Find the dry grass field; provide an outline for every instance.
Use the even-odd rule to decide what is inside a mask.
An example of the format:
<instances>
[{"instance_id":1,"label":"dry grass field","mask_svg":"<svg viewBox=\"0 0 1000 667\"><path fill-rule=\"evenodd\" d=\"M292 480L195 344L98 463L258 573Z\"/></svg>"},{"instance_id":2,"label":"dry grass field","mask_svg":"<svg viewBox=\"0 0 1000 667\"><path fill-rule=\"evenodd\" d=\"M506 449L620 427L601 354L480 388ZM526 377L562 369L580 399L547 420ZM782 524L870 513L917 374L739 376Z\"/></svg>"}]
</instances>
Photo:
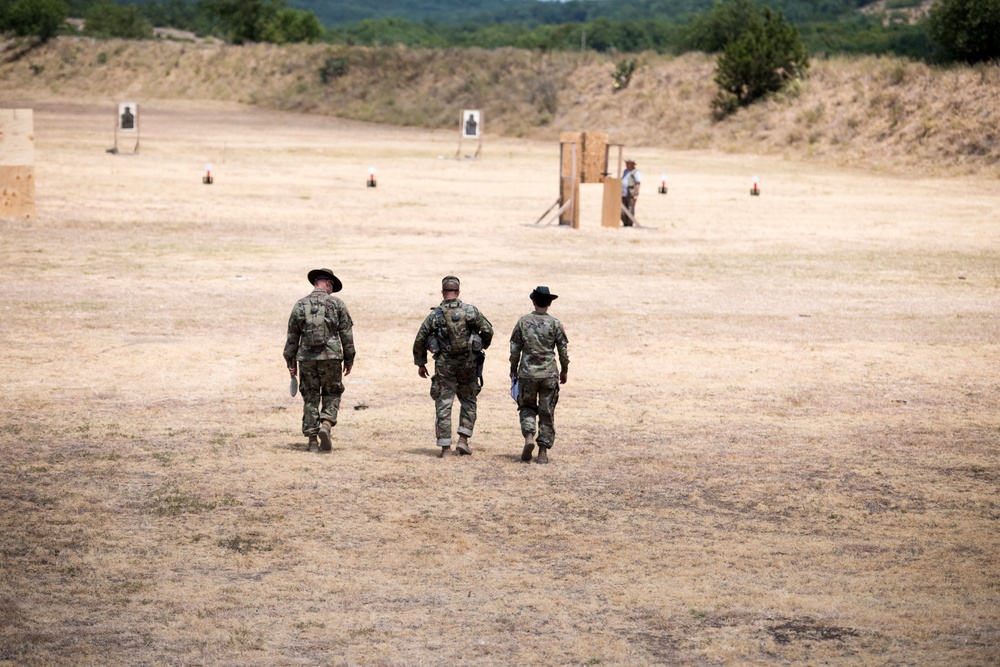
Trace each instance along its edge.
<instances>
[{"instance_id":1,"label":"dry grass field","mask_svg":"<svg viewBox=\"0 0 1000 667\"><path fill-rule=\"evenodd\" d=\"M482 160L454 160L457 132L394 128L206 102L144 101L140 155L111 156L113 105L21 97L16 105L34 107L38 219L0 223L0 665L46 665L984 665L1000 663L1000 412L1000 190L988 177L916 178L738 154L635 149L647 182L637 210L646 229L601 229L598 194L586 187L581 230L532 224L556 198L558 144L487 137ZM463 277L463 298L479 306L495 325L472 457L436 459L428 384L412 365L411 341L446 272ZM305 273L328 265L342 278L359 350L330 454L306 453L300 431L301 400L289 397L281 353L291 303L308 292ZM521 463L516 413L508 392L506 339L538 283L561 295L552 310L568 327L572 364L557 413L558 438L548 466ZM670 175L668 196L655 193L660 172ZM762 196L748 196L753 175L761 177ZM216 183L200 183L209 161ZM363 186L374 165L379 187Z\"/></svg>"}]
</instances>

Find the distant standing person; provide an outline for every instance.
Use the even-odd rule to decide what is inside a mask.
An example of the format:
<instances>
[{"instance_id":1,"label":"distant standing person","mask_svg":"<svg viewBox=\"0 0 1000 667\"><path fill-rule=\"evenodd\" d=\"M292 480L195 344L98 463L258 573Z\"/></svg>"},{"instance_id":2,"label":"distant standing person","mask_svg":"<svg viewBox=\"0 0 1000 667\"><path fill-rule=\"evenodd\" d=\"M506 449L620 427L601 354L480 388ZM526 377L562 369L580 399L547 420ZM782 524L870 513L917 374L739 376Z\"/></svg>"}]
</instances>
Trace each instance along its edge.
<instances>
[{"instance_id":1,"label":"distant standing person","mask_svg":"<svg viewBox=\"0 0 1000 667\"><path fill-rule=\"evenodd\" d=\"M321 451L332 450L331 430L337 423L341 397L344 391L343 377L349 375L354 364L355 352L353 337L353 323L344 301L331 295L342 290L342 282L328 269L314 269L306 275L315 290L295 303L289 319L284 356L291 378L295 378L298 370L300 374L300 390L304 403L302 423L302 432L308 439L307 451L316 446Z\"/></svg>"},{"instance_id":2,"label":"distant standing person","mask_svg":"<svg viewBox=\"0 0 1000 667\"><path fill-rule=\"evenodd\" d=\"M634 159L630 158L625 158L626 167L622 179L622 202L623 210L621 215L621 219L624 226L632 226L635 219L635 209L636 201L639 195L642 181L641 173L636 168L636 163ZM625 213L626 209L630 216Z\"/></svg>"},{"instance_id":3,"label":"distant standing person","mask_svg":"<svg viewBox=\"0 0 1000 667\"><path fill-rule=\"evenodd\" d=\"M567 382L569 361L567 336L560 320L548 314L548 308L559 295L551 294L548 286L538 286L529 294L535 310L519 318L510 337L510 378L517 381L517 399L521 431L525 441L521 459L530 463L536 443L536 419L537 427L538 463L548 463L547 451L553 446L555 437L554 414L559 395L559 385ZM559 359L559 369L556 363L556 351Z\"/></svg>"},{"instance_id":4,"label":"distant standing person","mask_svg":"<svg viewBox=\"0 0 1000 667\"><path fill-rule=\"evenodd\" d=\"M435 402L436 418L436 443L441 449L441 458L452 446L452 415L454 399L458 396L461 406L456 449L460 455L472 455L468 440L472 436L477 416L477 397L481 389L484 352L489 346L494 334L492 326L476 307L460 300L460 280L454 276L446 276L442 281L442 301L422 322L413 345L413 358L421 379L429 376L426 366L428 350L432 354L435 364L430 393Z\"/></svg>"}]
</instances>

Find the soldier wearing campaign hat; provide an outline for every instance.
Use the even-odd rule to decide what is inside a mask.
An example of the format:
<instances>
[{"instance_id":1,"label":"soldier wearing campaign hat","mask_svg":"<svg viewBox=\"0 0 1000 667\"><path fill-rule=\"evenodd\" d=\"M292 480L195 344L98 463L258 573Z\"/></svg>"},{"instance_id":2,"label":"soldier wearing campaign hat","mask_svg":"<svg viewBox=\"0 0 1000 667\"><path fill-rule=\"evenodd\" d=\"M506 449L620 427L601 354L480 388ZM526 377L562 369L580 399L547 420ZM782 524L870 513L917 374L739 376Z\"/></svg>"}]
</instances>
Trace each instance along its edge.
<instances>
[{"instance_id":1,"label":"soldier wearing campaign hat","mask_svg":"<svg viewBox=\"0 0 1000 667\"><path fill-rule=\"evenodd\" d=\"M429 351L435 362L430 393L435 402L436 418L436 442L442 458L452 447L452 416L454 400L457 395L461 406L456 449L460 455L472 455L469 439L472 435L477 416L477 397L481 389L484 353L491 343L494 331L491 324L476 307L460 300L460 280L451 274L442 279L442 303L432 309L420 326L413 345L413 359L421 378L430 377L426 365Z\"/></svg>"},{"instance_id":2,"label":"soldier wearing campaign hat","mask_svg":"<svg viewBox=\"0 0 1000 667\"><path fill-rule=\"evenodd\" d=\"M288 322L287 337L283 355L290 375L294 379L299 374L299 386L304 404L301 432L308 438L307 451L315 446L321 451L332 450L331 430L337 422L341 397L344 391L343 377L351 373L355 357L352 321L345 302L331 294L342 290L342 283L329 268L309 270L307 278L314 288L310 294L295 303Z\"/></svg>"},{"instance_id":3,"label":"soldier wearing campaign hat","mask_svg":"<svg viewBox=\"0 0 1000 667\"><path fill-rule=\"evenodd\" d=\"M567 382L569 361L567 336L560 320L548 314L548 308L558 295L552 294L547 286L538 286L529 295L535 310L519 318L510 337L510 376L516 387L515 396L519 410L520 426L524 441L521 459L530 463L536 443L539 449L536 463L548 463L547 451L553 446L555 436L554 413L559 395L559 385ZM560 362L557 368L556 353Z\"/></svg>"}]
</instances>

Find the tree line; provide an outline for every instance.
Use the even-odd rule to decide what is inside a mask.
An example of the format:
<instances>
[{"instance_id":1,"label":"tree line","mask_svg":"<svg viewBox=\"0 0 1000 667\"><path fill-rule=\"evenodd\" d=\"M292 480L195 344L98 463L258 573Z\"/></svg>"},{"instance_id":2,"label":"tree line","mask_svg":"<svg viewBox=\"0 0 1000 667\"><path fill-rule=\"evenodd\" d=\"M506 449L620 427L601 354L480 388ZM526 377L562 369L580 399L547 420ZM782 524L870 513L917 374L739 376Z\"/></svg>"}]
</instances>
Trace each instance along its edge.
<instances>
[{"instance_id":1,"label":"tree line","mask_svg":"<svg viewBox=\"0 0 1000 667\"><path fill-rule=\"evenodd\" d=\"M417 48L478 47L490 48L511 47L538 50L586 50L628 53L646 51L677 54L694 50L720 53L734 26L720 24L720 15L747 15L745 8L734 12L721 9L737 0L630 0L626 2L506 0L439 0L417 3L407 0L371 2L315 0L69 0L0 0L0 30L48 38L72 29L64 22L68 15L85 19L83 31L92 36L143 39L152 38L154 26L176 28L237 43L254 42L325 42L350 45L404 45ZM856 7L872 0L767 0L766 7L794 25L807 52L818 55L842 53L904 56L936 63L952 61L982 62L1000 58L1000 0L936 0L928 19L912 24L859 14ZM918 4L915 0L890 0L886 6L903 8Z\"/></svg>"}]
</instances>

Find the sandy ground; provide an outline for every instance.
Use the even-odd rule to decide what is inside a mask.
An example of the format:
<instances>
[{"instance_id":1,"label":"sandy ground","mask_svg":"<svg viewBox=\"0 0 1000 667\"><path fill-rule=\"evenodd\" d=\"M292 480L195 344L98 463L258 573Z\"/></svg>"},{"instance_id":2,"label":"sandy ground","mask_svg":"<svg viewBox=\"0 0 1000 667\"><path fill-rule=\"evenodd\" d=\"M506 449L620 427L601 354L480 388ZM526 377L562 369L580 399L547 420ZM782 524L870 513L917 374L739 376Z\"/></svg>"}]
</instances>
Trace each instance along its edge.
<instances>
[{"instance_id":1,"label":"sandy ground","mask_svg":"<svg viewBox=\"0 0 1000 667\"><path fill-rule=\"evenodd\" d=\"M457 133L383 127L208 103L144 102L140 154L112 156L114 106L87 102L18 100L35 108L38 219L0 221L0 665L714 665L718 664L983 665L1000 661L999 498L1000 192L994 179L912 179L740 155L634 150L646 183L637 209L644 229L602 229L598 186L585 186L581 230L533 224L557 197L558 145L486 137L481 160L455 160ZM417 377L410 352L413 337L448 272L463 278L463 298L479 307L495 325L471 457L436 459L428 382ZM335 269L354 321L359 358L347 386L332 454L306 453L299 429L301 402L288 396L281 352L289 309L309 289L304 274L319 265ZM508 395L506 338L539 283L561 295L551 310L568 327L572 364L557 412L557 440L548 466L521 463L516 411ZM752 176L760 177L762 196L749 197ZM216 183L201 184L208 162ZM666 173L669 195L655 192ZM373 166L378 186L364 187Z\"/></svg>"}]
</instances>

